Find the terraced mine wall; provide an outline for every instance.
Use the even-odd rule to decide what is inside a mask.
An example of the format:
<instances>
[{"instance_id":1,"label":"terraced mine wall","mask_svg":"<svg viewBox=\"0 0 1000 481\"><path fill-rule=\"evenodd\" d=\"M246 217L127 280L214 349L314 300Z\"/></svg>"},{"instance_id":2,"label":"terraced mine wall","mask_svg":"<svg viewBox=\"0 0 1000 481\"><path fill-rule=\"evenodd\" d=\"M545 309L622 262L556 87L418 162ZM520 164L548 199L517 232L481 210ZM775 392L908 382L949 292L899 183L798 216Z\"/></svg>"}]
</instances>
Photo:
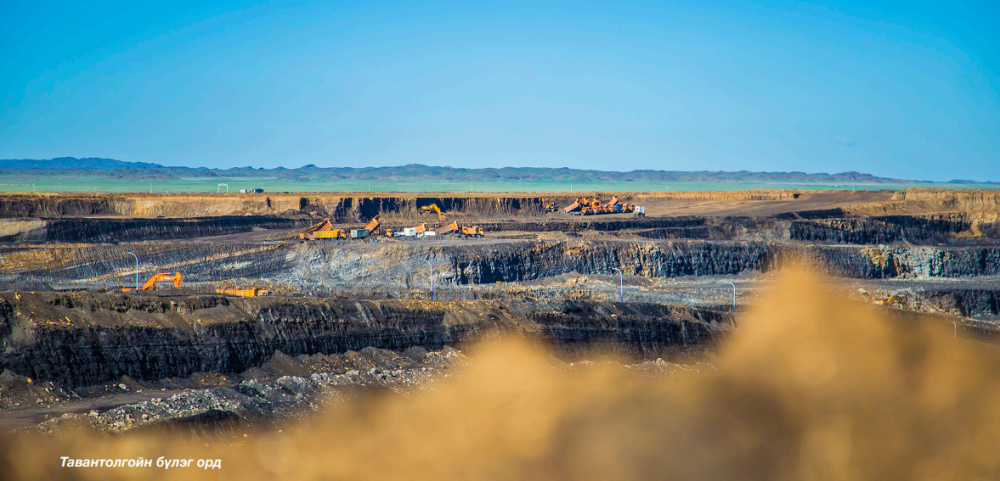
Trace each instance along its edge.
<instances>
[{"instance_id":1,"label":"terraced mine wall","mask_svg":"<svg viewBox=\"0 0 1000 481\"><path fill-rule=\"evenodd\" d=\"M378 214L391 218L415 219L426 213L420 207L435 204L444 210L454 213L493 217L531 216L543 214L545 202L554 200L568 206L576 198L568 195L555 195L551 197L504 195L473 195L465 196L443 195L386 195L362 196L346 194L322 194L302 195L277 193L271 194L18 194L0 195L0 217L9 219L112 216L149 217L195 217L237 215L277 215L287 213L302 213L331 218L338 222L364 222Z\"/></svg>"},{"instance_id":2,"label":"terraced mine wall","mask_svg":"<svg viewBox=\"0 0 1000 481\"><path fill-rule=\"evenodd\" d=\"M1000 210L1000 191L994 190L959 190L937 189L908 189L892 193L891 197L883 202L854 205L844 210L856 215L878 216L916 214L931 212L973 212L990 213L995 216Z\"/></svg>"},{"instance_id":3,"label":"terraced mine wall","mask_svg":"<svg viewBox=\"0 0 1000 481\"><path fill-rule=\"evenodd\" d=\"M474 222L488 232L563 232L568 233L599 232L659 239L743 240L763 239L776 241L789 240L815 243L868 245L887 244L903 244L928 245L959 242L974 242L980 244L1000 244L1000 222L984 222L964 214L921 216L906 216L823 218L821 213L800 212L795 214L816 215L810 220L790 220L791 216L757 217L715 217L693 216L648 218L620 217L600 217L584 219ZM0 219L0 242L119 242L162 239L185 239L232 234L261 229L293 229L304 228L316 222L318 218L296 211L282 216L269 215L213 216L190 218L71 217L53 218ZM345 228L362 228L365 220L340 223ZM396 219L397 224L408 225L416 221Z\"/></svg>"},{"instance_id":4,"label":"terraced mine wall","mask_svg":"<svg viewBox=\"0 0 1000 481\"><path fill-rule=\"evenodd\" d=\"M832 276L862 279L885 279L910 276L945 278L1000 276L1000 246L962 247L902 246L879 247L831 246L804 246L763 242L583 240L563 241L473 241L460 245L423 245L419 242L382 243L282 242L224 242L123 243L118 245L68 244L28 246L0 246L0 281L22 282L30 277L41 283L86 283L93 285L128 286L134 283L135 261L128 251L135 252L141 260L141 277L145 279L158 272L182 272L187 283L245 278L272 282L309 292L334 292L338 289L386 286L427 289L431 273L426 261L434 265L433 276L437 285L491 284L496 282L527 281L568 273L616 275L616 268L631 276L662 277L738 275L747 272L769 272L805 260Z\"/></svg>"},{"instance_id":5,"label":"terraced mine wall","mask_svg":"<svg viewBox=\"0 0 1000 481\"><path fill-rule=\"evenodd\" d=\"M983 319L1000 319L1000 289L950 289L927 291L920 293L925 300L932 303L937 309L962 316Z\"/></svg>"},{"instance_id":6,"label":"terraced mine wall","mask_svg":"<svg viewBox=\"0 0 1000 481\"><path fill-rule=\"evenodd\" d=\"M107 217L35 219L0 219L0 242L124 242L140 240L183 239L233 234L260 229L288 229L305 228L317 222L317 218L300 214L280 216L218 216L191 218L125 218ZM629 231L625 233L653 239L693 239L736 240L753 236L765 236L776 239L787 239L790 222L766 218L717 218L688 216L668 218L599 218L590 220L479 222L474 223L488 232L562 232L577 233L589 231L602 232ZM342 228L363 228L364 222L342 223Z\"/></svg>"},{"instance_id":7,"label":"terraced mine wall","mask_svg":"<svg viewBox=\"0 0 1000 481\"><path fill-rule=\"evenodd\" d=\"M735 275L750 271L768 272L805 261L831 276L864 279L881 279L912 275L952 278L1000 275L1000 247L950 248L910 247L861 248L853 247L809 247L758 242L658 242L594 241L577 243L527 244L523 248L489 252L466 249L448 254L456 276L445 280L463 284L484 284L499 281L523 281L574 271L585 274L616 275L616 267L628 275L651 277L712 276Z\"/></svg>"},{"instance_id":8,"label":"terraced mine wall","mask_svg":"<svg viewBox=\"0 0 1000 481\"><path fill-rule=\"evenodd\" d=\"M455 303L267 298L242 299L213 296L166 298L81 293L0 293L0 335L5 350L0 355L0 367L39 381L54 381L68 387L103 383L129 376L143 381L188 375L197 372L237 373L264 363L278 350L290 355L341 353L369 346L399 350L414 346L437 350L447 344L460 345L508 334L524 335L549 344L568 358L600 352L640 358L663 357L680 347L706 344L724 333L733 320L728 313L645 304L514 299Z\"/></svg>"},{"instance_id":9,"label":"terraced mine wall","mask_svg":"<svg viewBox=\"0 0 1000 481\"><path fill-rule=\"evenodd\" d=\"M1000 223L992 222L978 222L966 214L950 214L919 216L891 216L839 219L816 221L793 221L789 228L789 236L790 240L847 244L876 244L945 242L959 234L967 234L979 237L979 241L1000 241Z\"/></svg>"},{"instance_id":10,"label":"terraced mine wall","mask_svg":"<svg viewBox=\"0 0 1000 481\"><path fill-rule=\"evenodd\" d=\"M554 202L561 206L570 205L579 194L556 193L528 195L506 194L390 194L327 193L307 194L279 193L253 194L147 194L141 193L119 194L0 194L0 219L112 216L154 217L196 217L226 215L277 215L291 211L332 217L339 222L365 222L378 213L388 218L417 218L424 212L420 207L434 204L451 213L491 217L517 217L542 215L546 203ZM624 202L633 202L673 200L752 201L792 200L809 197L814 194L791 191L765 190L760 191L708 192L604 193L597 193L607 199L618 194Z\"/></svg>"},{"instance_id":11,"label":"terraced mine wall","mask_svg":"<svg viewBox=\"0 0 1000 481\"><path fill-rule=\"evenodd\" d=\"M314 223L313 219L275 216L217 216L213 217L151 219L144 218L64 218L11 221L0 221L6 228L0 228L0 242L121 242L142 240L177 239L227 235L252 231L256 229L281 229L304 228Z\"/></svg>"}]
</instances>

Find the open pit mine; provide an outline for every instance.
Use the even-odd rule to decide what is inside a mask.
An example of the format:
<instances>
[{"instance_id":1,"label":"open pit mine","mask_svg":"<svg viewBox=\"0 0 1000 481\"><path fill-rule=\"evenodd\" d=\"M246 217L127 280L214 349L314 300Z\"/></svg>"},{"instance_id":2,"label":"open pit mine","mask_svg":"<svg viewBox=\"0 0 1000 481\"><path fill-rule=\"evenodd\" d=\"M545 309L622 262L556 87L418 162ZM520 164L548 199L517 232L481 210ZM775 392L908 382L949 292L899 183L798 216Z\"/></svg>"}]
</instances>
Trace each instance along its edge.
<instances>
[{"instance_id":1,"label":"open pit mine","mask_svg":"<svg viewBox=\"0 0 1000 481\"><path fill-rule=\"evenodd\" d=\"M971 190L841 191L764 190L739 192L540 194L289 194L3 194L0 203L0 429L54 433L72 424L114 433L158 427L193 430L231 426L281 426L361 387L397 392L428 388L447 379L457 364L469 362L466 349L481 341L513 336L550 347L561 363L580 363L613 355L624 369L669 372L710 366L717 341L739 333L741 313L774 287L771 276L794 265L806 265L832 279L842 297L877 306L898 322L948 325L949 336L987 344L1000 340L1000 192Z\"/></svg>"}]
</instances>

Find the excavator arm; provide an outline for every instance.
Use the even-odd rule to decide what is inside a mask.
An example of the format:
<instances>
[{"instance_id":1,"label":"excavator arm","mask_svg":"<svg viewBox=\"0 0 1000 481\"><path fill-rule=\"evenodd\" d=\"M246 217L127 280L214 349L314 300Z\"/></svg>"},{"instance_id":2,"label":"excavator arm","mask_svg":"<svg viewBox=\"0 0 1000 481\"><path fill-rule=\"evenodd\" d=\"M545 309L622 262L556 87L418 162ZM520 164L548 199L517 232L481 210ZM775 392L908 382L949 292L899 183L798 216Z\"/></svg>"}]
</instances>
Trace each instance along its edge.
<instances>
[{"instance_id":1,"label":"excavator arm","mask_svg":"<svg viewBox=\"0 0 1000 481\"><path fill-rule=\"evenodd\" d=\"M182 274L178 272L174 274L166 273L158 273L151 277L144 285L140 287L140 290L152 290L158 282L173 282L175 288L180 288L182 284Z\"/></svg>"},{"instance_id":2,"label":"excavator arm","mask_svg":"<svg viewBox=\"0 0 1000 481\"><path fill-rule=\"evenodd\" d=\"M445 220L445 216L440 209L436 204L431 204L427 206L420 206L425 211L432 212L436 212L440 220Z\"/></svg>"}]
</instances>

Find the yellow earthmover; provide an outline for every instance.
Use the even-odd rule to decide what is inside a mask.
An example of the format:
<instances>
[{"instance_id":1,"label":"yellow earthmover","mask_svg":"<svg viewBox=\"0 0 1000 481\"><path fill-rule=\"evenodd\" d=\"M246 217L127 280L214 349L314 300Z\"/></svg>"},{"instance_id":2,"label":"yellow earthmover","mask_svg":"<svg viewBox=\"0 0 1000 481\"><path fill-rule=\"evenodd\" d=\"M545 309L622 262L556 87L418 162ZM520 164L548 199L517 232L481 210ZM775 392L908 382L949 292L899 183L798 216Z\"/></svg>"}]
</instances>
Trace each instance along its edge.
<instances>
[{"instance_id":1,"label":"yellow earthmover","mask_svg":"<svg viewBox=\"0 0 1000 481\"><path fill-rule=\"evenodd\" d=\"M423 206L419 207L424 211L421 213L428 212L436 212L440 221L445 220L445 216L442 212L440 208L435 204L431 204L427 206Z\"/></svg>"},{"instance_id":2,"label":"yellow earthmover","mask_svg":"<svg viewBox=\"0 0 1000 481\"><path fill-rule=\"evenodd\" d=\"M878 305L884 305L889 306L898 305L900 308L908 310L907 305L907 298L903 296L897 295L893 295L888 298L884 299L877 299L873 300L873 304Z\"/></svg>"}]
</instances>

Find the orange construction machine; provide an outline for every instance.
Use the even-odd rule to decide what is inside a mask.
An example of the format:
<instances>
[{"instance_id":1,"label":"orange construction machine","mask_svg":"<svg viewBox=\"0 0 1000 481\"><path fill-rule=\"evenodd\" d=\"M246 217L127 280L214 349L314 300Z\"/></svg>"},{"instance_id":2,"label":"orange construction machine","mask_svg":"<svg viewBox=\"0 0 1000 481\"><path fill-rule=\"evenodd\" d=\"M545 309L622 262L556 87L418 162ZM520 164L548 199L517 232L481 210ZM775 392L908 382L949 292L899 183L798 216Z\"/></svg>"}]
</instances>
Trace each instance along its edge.
<instances>
[{"instance_id":1,"label":"orange construction machine","mask_svg":"<svg viewBox=\"0 0 1000 481\"><path fill-rule=\"evenodd\" d=\"M175 288L181 288L182 284L182 274L178 272L173 274L169 273L160 273L156 274L148 280L138 289L143 291L154 289L155 285L160 282L173 282ZM134 288L125 288L121 291L126 292L134 291Z\"/></svg>"}]
</instances>

